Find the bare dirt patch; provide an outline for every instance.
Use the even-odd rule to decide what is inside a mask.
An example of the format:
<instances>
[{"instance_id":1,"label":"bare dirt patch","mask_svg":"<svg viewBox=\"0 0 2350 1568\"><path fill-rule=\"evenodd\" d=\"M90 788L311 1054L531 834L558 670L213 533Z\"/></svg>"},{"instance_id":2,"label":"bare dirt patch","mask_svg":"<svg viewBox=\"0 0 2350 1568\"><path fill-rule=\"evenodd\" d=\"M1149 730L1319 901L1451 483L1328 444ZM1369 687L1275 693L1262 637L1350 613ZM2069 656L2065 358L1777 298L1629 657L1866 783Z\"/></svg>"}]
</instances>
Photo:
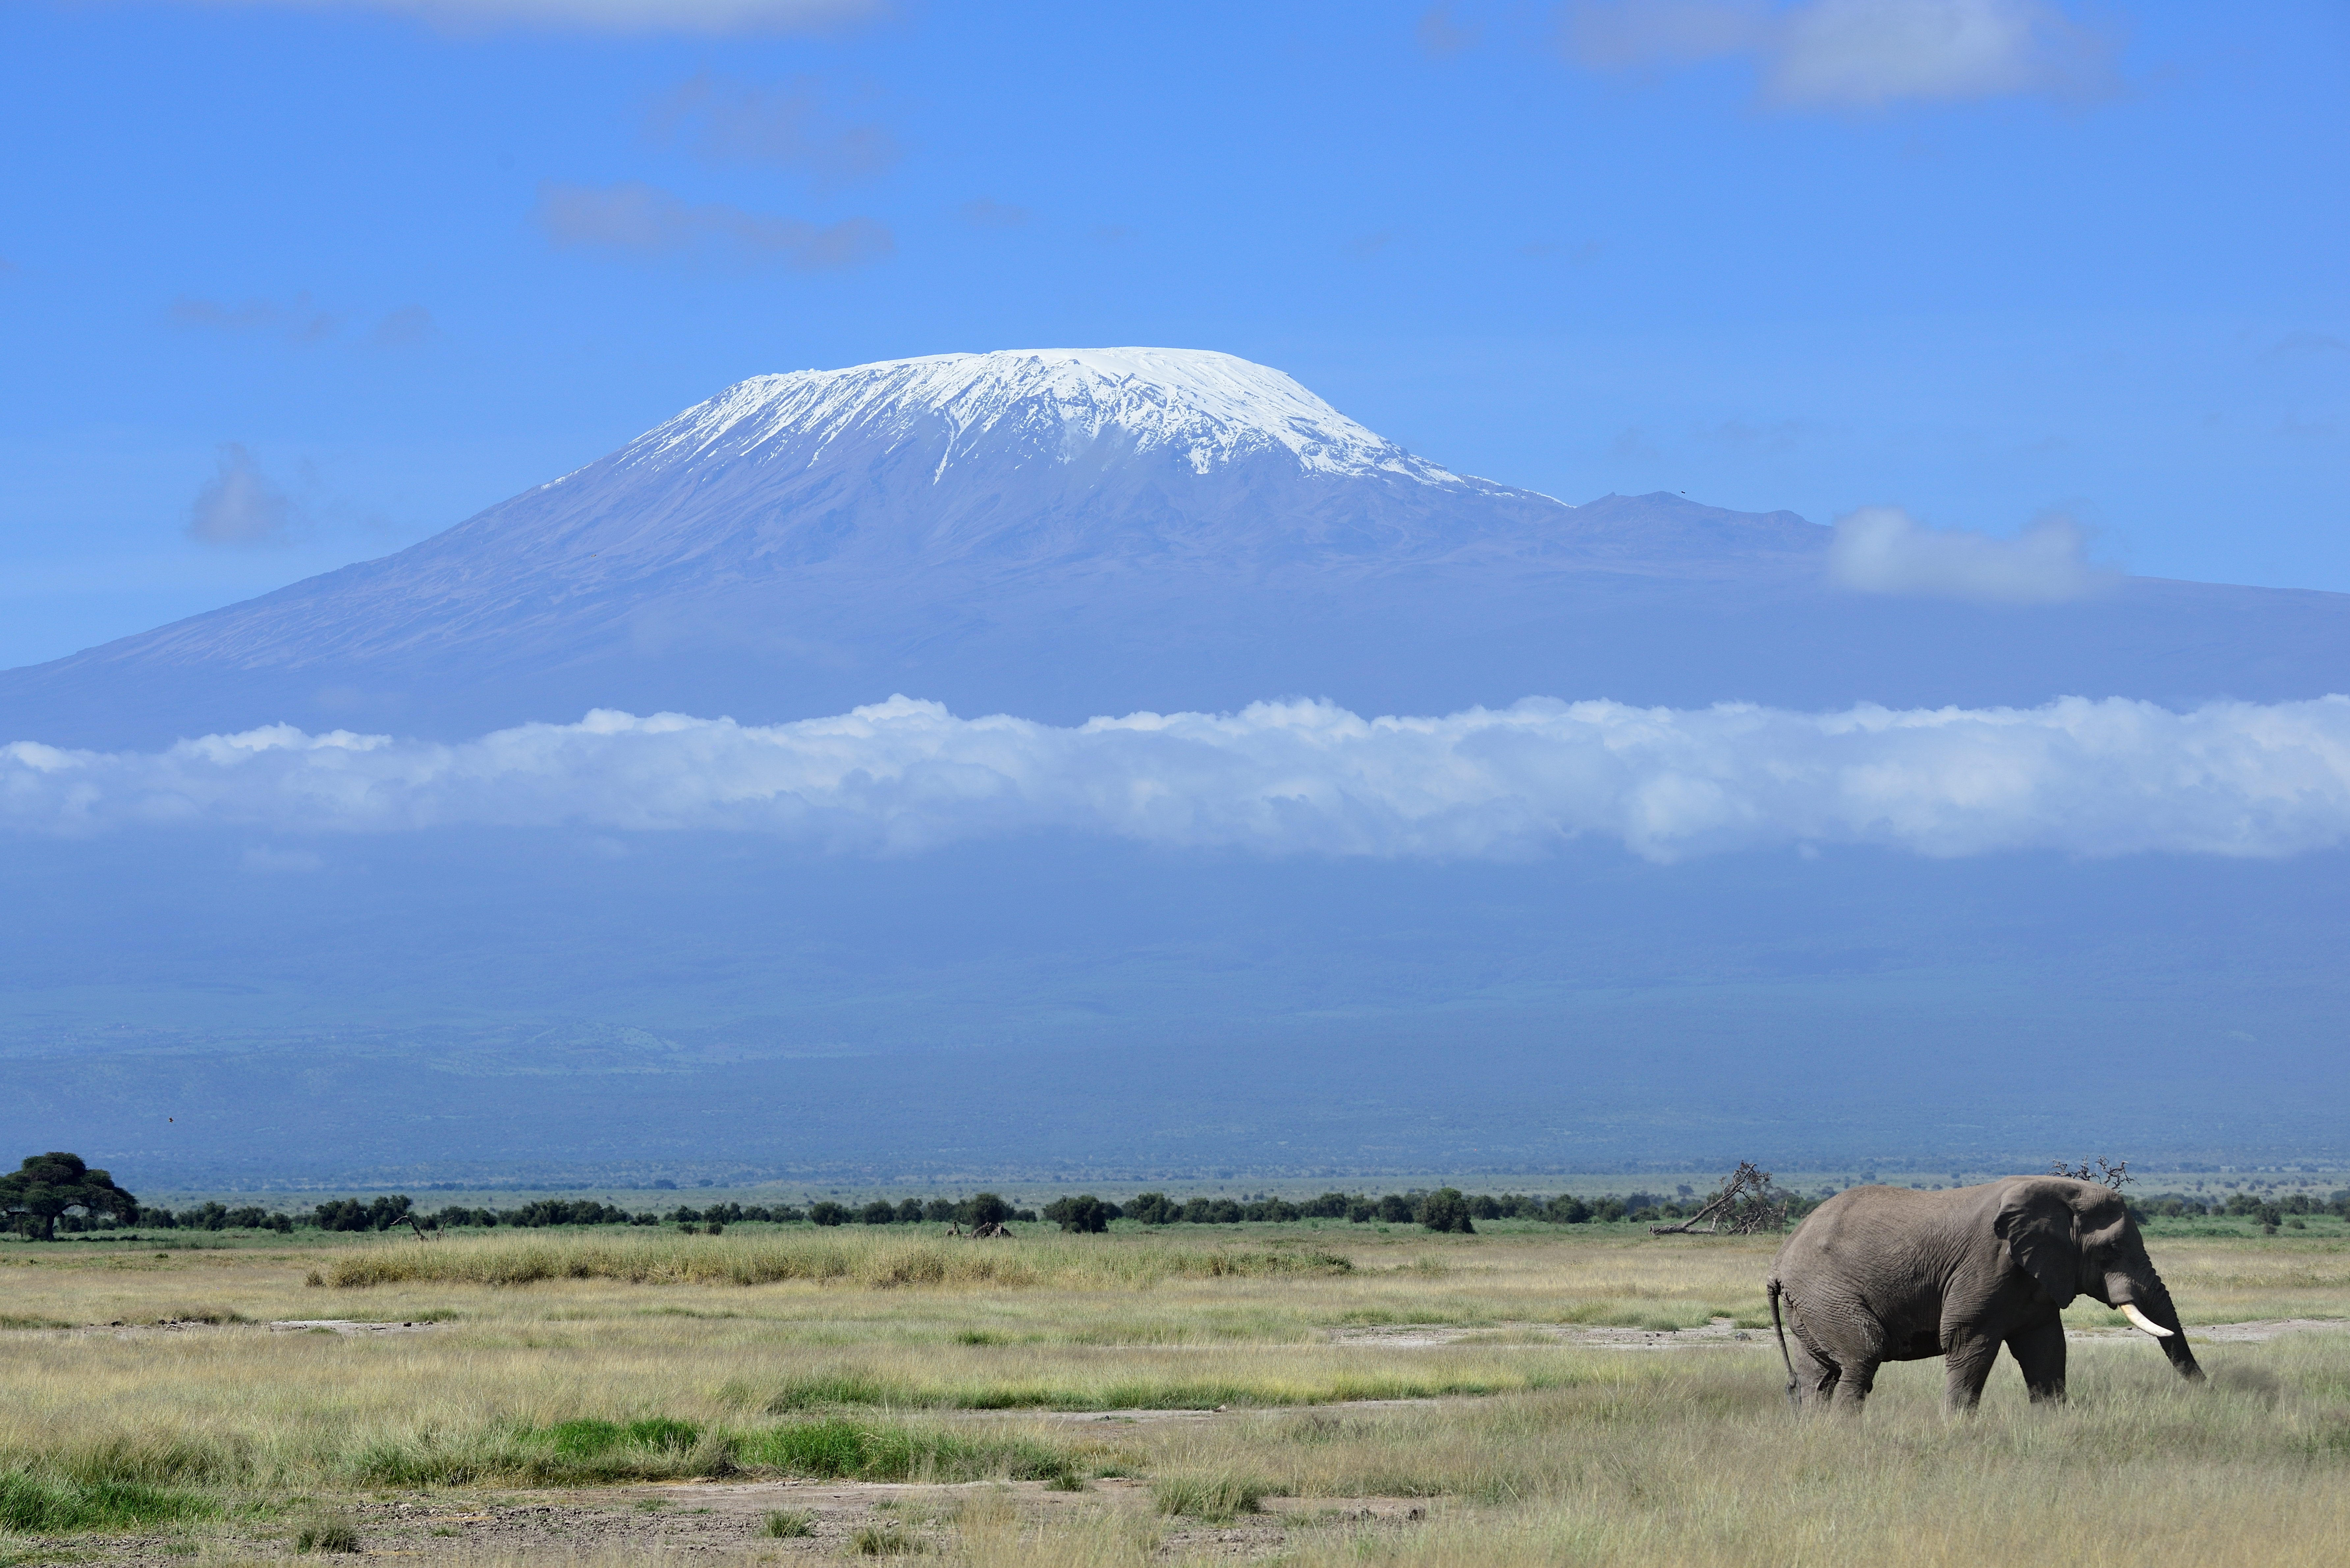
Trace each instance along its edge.
<instances>
[{"instance_id":1,"label":"bare dirt patch","mask_svg":"<svg viewBox=\"0 0 2350 1568\"><path fill-rule=\"evenodd\" d=\"M332 1509L354 1523L362 1554L442 1562L621 1556L755 1557L765 1561L834 1558L853 1551L858 1532L879 1528L916 1545L918 1554L934 1554L950 1544L957 1512L978 1493L1007 1495L1024 1516L1044 1516L1102 1503L1148 1513L1153 1505L1148 1483L1113 1478L1091 1483L1084 1492L1055 1491L1038 1482L980 1482L943 1485L793 1480L696 1481L605 1488L473 1493L416 1493L349 1501ZM1302 1530L1405 1530L1429 1517L1427 1499L1381 1498L1264 1498L1261 1512L1215 1523L1179 1519L1163 1521L1160 1553L1254 1559L1281 1553ZM72 1563L124 1567L184 1563L191 1554L191 1534L21 1539L10 1562L21 1568ZM294 1523L282 1521L208 1532L214 1553L225 1549L243 1560L297 1557ZM767 1520L781 1512L803 1533L770 1534Z\"/></svg>"}]
</instances>

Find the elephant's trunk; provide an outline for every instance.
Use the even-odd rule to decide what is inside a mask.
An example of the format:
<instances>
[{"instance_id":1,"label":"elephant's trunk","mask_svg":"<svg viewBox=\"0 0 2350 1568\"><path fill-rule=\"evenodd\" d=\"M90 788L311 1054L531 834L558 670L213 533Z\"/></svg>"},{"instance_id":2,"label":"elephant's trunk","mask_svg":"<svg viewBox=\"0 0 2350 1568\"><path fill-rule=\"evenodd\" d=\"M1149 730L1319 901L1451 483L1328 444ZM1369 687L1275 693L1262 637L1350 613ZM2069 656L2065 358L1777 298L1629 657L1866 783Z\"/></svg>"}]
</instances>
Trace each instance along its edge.
<instances>
[{"instance_id":1,"label":"elephant's trunk","mask_svg":"<svg viewBox=\"0 0 2350 1568\"><path fill-rule=\"evenodd\" d=\"M2110 1301L2142 1328L2161 1332L2156 1341L2178 1374L2191 1381L2200 1381L2205 1377L2194 1356L2173 1303L2158 1276L2152 1276L2151 1284L2131 1280L2129 1289L2112 1291Z\"/></svg>"}]
</instances>

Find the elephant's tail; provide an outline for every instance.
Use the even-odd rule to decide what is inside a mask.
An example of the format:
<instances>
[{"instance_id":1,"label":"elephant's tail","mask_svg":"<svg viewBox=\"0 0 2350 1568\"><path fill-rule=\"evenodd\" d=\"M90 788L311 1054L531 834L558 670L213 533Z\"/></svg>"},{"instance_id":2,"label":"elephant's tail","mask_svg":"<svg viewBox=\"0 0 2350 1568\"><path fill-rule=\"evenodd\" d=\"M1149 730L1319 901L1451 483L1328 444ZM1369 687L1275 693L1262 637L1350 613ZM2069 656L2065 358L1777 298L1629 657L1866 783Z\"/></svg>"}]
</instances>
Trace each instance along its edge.
<instances>
[{"instance_id":1,"label":"elephant's tail","mask_svg":"<svg viewBox=\"0 0 2350 1568\"><path fill-rule=\"evenodd\" d=\"M1779 1279L1774 1275L1766 1283L1775 1334L1787 1376L1786 1393L1792 1409L1799 1409L1798 1392L1798 1380L1793 1367L1781 1312L1781 1303L1783 1288Z\"/></svg>"}]
</instances>

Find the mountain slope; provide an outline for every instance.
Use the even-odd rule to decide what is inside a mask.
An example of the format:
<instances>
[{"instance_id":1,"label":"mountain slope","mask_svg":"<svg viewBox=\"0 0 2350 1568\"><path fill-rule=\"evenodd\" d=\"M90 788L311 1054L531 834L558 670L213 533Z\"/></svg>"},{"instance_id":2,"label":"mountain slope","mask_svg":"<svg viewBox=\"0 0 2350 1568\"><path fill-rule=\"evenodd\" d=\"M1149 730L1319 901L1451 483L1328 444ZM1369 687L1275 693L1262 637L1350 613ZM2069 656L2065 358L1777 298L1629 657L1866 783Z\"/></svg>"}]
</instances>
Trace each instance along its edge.
<instances>
[{"instance_id":1,"label":"mountain slope","mask_svg":"<svg viewBox=\"0 0 2350 1568\"><path fill-rule=\"evenodd\" d=\"M1737 514L1669 495L1609 496L1583 507L1446 470L1375 435L1279 372L1214 352L1130 348L951 355L751 379L596 461L403 551L40 667L0 673L0 732L67 744L132 747L272 722L454 737L529 719L571 719L595 705L781 720L837 711L897 691L1058 722L1141 707L1222 709L1275 694L1327 695L1361 711L1444 711L1538 693L1672 703L2034 702L2054 694L2287 697L2350 687L2350 619L2339 597L2135 582L2096 602L2026 610L1877 599L1831 590L1822 576L1828 532L1788 513Z\"/></svg>"}]
</instances>

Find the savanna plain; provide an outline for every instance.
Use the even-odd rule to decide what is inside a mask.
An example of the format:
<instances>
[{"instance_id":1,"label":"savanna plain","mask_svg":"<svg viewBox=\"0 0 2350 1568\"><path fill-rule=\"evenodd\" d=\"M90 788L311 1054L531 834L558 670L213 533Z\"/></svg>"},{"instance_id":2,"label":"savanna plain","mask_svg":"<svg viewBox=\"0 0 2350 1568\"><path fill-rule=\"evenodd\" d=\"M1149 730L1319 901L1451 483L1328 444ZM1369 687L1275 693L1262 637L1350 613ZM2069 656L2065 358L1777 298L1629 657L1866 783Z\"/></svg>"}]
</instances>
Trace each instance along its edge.
<instances>
[{"instance_id":1,"label":"savanna plain","mask_svg":"<svg viewBox=\"0 0 2350 1568\"><path fill-rule=\"evenodd\" d=\"M2149 1241L2211 1380L2182 1385L2153 1347L2100 1305L2074 1307L2070 1402L2033 1408L2008 1363L1972 1417L1943 1417L1939 1361L1888 1366L1861 1421L1792 1415L1761 1284L1778 1238L1648 1237L1639 1226L1492 1222L1472 1236L1338 1224L1187 1226L972 1241L931 1227L731 1226L723 1235L577 1231L172 1247L0 1246L0 1563L234 1563L359 1554L468 1563L765 1562L895 1556L975 1564L1191 1563L1926 1564L2033 1561L2292 1564L2342 1562L2350 1514L2350 1241L2331 1220L2300 1232L2150 1225Z\"/></svg>"}]
</instances>

